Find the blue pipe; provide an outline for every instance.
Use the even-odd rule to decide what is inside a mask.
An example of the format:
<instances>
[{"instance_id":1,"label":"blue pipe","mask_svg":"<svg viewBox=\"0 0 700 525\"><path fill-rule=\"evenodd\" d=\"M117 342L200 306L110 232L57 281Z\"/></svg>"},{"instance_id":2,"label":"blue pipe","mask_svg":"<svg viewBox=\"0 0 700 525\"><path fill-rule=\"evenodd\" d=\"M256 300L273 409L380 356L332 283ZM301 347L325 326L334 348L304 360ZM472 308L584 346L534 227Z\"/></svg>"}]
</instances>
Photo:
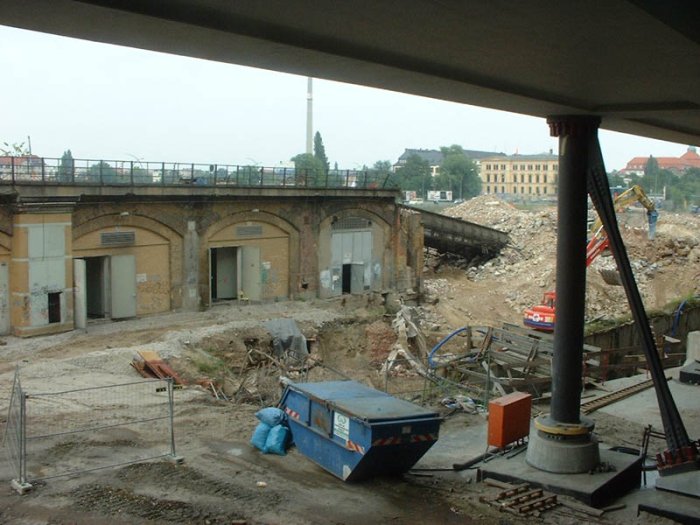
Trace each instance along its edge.
<instances>
[{"instance_id":1,"label":"blue pipe","mask_svg":"<svg viewBox=\"0 0 700 525\"><path fill-rule=\"evenodd\" d=\"M430 368L434 368L435 364L433 363L432 359L435 353L447 342L453 337L458 334L468 329L468 327L463 327L456 330L444 338L434 346L431 350L428 355L428 364Z\"/></svg>"}]
</instances>

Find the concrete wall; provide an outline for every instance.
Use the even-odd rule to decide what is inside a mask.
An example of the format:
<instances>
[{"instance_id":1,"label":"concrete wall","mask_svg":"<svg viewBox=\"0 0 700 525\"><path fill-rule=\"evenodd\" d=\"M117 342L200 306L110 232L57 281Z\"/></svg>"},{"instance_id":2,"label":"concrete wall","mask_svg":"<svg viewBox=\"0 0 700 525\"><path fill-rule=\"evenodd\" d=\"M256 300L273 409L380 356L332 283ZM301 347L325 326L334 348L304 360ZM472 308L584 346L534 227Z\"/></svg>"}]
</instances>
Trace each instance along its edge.
<instances>
[{"instance_id":1,"label":"concrete wall","mask_svg":"<svg viewBox=\"0 0 700 525\"><path fill-rule=\"evenodd\" d=\"M11 250L11 239L7 234L0 232L0 336L10 332L11 323L10 318L10 272Z\"/></svg>"},{"instance_id":2,"label":"concrete wall","mask_svg":"<svg viewBox=\"0 0 700 525\"><path fill-rule=\"evenodd\" d=\"M170 245L168 239L150 230L141 227L120 225L106 228L100 228L75 239L73 249L73 257L77 258L100 257L108 257L116 255L134 255L136 263L137 315L145 315L165 312L171 310ZM116 247L105 247L101 245L101 234L118 230L124 232L135 232L135 242L132 246ZM88 285L95 285L88 278Z\"/></svg>"},{"instance_id":3,"label":"concrete wall","mask_svg":"<svg viewBox=\"0 0 700 525\"><path fill-rule=\"evenodd\" d=\"M208 250L212 248L254 246L260 248L260 278L262 285L262 300L287 299L290 293L289 277L290 273L290 240L295 238L293 226L281 224L279 218L264 212L251 212L232 215L210 226L206 234L200 267L209 272ZM202 281L208 285L201 288L208 298L209 292L208 288L209 278ZM204 272L200 271L200 277Z\"/></svg>"},{"instance_id":4,"label":"concrete wall","mask_svg":"<svg viewBox=\"0 0 700 525\"><path fill-rule=\"evenodd\" d=\"M635 323L629 323L594 334L587 335L584 342L604 349L627 348L641 348L641 339ZM688 333L700 329L700 306L695 306L691 308L685 308L679 317L674 337L681 340L680 344L672 347L672 352L685 352L686 348L685 343ZM657 339L665 335L672 335L674 319L675 315L655 315L649 319L650 324Z\"/></svg>"},{"instance_id":5,"label":"concrete wall","mask_svg":"<svg viewBox=\"0 0 700 525\"><path fill-rule=\"evenodd\" d=\"M338 210L322 219L319 225L317 258L318 264L318 297L325 298L341 294L338 284L339 272L342 279L342 265L354 262L362 262L369 266L366 270L364 285L368 290L379 291L385 288L391 287L395 279L392 271L394 266L393 245L391 231L391 224L379 215L368 210L359 208L347 208ZM333 230L333 223L350 218L358 218L367 220L372 224L355 232L361 234L363 231L371 235L370 244L370 253L363 258L356 253L336 253L343 248L333 247L332 238L334 234L341 235L356 230ZM349 255L353 260L346 260ZM354 246L356 252L359 247Z\"/></svg>"},{"instance_id":6,"label":"concrete wall","mask_svg":"<svg viewBox=\"0 0 700 525\"><path fill-rule=\"evenodd\" d=\"M11 312L11 321L13 332L22 336L43 334L72 329L73 325L72 262L72 248L71 215L64 213L22 213L14 216L11 266L10 270ZM49 313L49 294L59 294L60 304L60 317L54 322L50 322Z\"/></svg>"}]
</instances>

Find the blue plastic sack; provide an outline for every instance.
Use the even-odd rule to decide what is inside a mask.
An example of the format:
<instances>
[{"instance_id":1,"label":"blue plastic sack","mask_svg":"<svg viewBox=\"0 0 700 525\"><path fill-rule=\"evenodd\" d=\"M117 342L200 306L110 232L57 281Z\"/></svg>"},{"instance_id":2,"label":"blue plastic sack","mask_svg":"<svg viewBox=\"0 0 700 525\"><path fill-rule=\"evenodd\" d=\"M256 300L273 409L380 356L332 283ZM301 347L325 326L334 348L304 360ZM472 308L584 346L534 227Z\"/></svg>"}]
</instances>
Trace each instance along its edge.
<instances>
[{"instance_id":1,"label":"blue plastic sack","mask_svg":"<svg viewBox=\"0 0 700 525\"><path fill-rule=\"evenodd\" d=\"M266 444L271 428L270 426L262 422L257 425L257 426L253 433L250 444L255 447L262 451L263 453L267 453Z\"/></svg>"},{"instance_id":2,"label":"blue plastic sack","mask_svg":"<svg viewBox=\"0 0 700 525\"><path fill-rule=\"evenodd\" d=\"M266 424L271 427L282 424L285 418L285 414L281 409L274 407L268 407L262 409L258 411L255 415L261 422Z\"/></svg>"},{"instance_id":3,"label":"blue plastic sack","mask_svg":"<svg viewBox=\"0 0 700 525\"><path fill-rule=\"evenodd\" d=\"M286 455L286 448L289 429L283 425L276 425L270 429L265 445L265 453L277 454L282 456Z\"/></svg>"}]
</instances>

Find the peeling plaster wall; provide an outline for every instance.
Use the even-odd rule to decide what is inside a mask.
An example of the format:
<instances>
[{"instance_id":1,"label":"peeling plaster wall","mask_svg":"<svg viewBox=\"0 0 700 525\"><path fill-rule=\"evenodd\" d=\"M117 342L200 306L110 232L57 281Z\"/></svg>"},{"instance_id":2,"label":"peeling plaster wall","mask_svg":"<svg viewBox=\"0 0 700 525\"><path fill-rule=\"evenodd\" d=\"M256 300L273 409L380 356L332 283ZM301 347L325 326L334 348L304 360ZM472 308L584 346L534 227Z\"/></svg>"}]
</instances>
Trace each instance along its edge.
<instances>
[{"instance_id":1,"label":"peeling plaster wall","mask_svg":"<svg viewBox=\"0 0 700 525\"><path fill-rule=\"evenodd\" d=\"M135 232L135 242L132 246L112 247L101 246L101 234L115 231L114 227L95 230L74 240L73 256L77 258L98 257L106 257L120 255L134 255L136 265L136 315L146 315L170 311L170 270L169 259L170 247L169 240L154 232L143 228L132 226L121 226L117 229L121 232ZM113 286L119 286L119 283L112 283Z\"/></svg>"},{"instance_id":2,"label":"peeling plaster wall","mask_svg":"<svg viewBox=\"0 0 700 525\"><path fill-rule=\"evenodd\" d=\"M83 205L73 213L73 233L77 251L75 257L82 257L129 254L137 256L137 292L143 300L144 304L137 303L137 315L162 312L182 307L183 279L183 268L185 261L184 234L188 225L182 213L177 217L178 207L170 204L114 203L116 204ZM136 231L136 244L132 247L102 247L100 241L101 232Z\"/></svg>"},{"instance_id":3,"label":"peeling plaster wall","mask_svg":"<svg viewBox=\"0 0 700 525\"><path fill-rule=\"evenodd\" d=\"M4 335L10 333L11 324L10 317L10 288L9 284L10 280L10 272L11 250L10 238L6 235L0 232L0 335Z\"/></svg>"},{"instance_id":4,"label":"peeling plaster wall","mask_svg":"<svg viewBox=\"0 0 700 525\"><path fill-rule=\"evenodd\" d=\"M72 242L70 214L33 213L15 215L13 245L10 275L11 291L11 322L15 333L19 335L33 335L71 329L73 322L72 263ZM58 293L60 301L60 317L58 321L49 323L49 297L50 293Z\"/></svg>"},{"instance_id":5,"label":"peeling plaster wall","mask_svg":"<svg viewBox=\"0 0 700 525\"><path fill-rule=\"evenodd\" d=\"M318 237L318 281L320 285L318 294L322 299L342 294L342 265L355 262L365 264L364 286L366 290L378 291L390 286L392 261L392 238L390 225L378 215L365 209L357 208L348 208L338 210L321 220ZM350 218L359 218L372 222L369 227L358 230L334 230L332 226L334 222ZM370 254L365 253L368 241L370 245ZM353 237L352 243L349 242L349 236Z\"/></svg>"},{"instance_id":6,"label":"peeling plaster wall","mask_svg":"<svg viewBox=\"0 0 700 525\"><path fill-rule=\"evenodd\" d=\"M207 246L211 248L254 246L260 248L260 281L262 285L262 300L271 300L288 298L289 292L289 234L280 228L265 221L266 217L264 215L256 220L243 220L226 225L215 231L220 223L215 224L209 229L213 231L208 239Z\"/></svg>"}]
</instances>

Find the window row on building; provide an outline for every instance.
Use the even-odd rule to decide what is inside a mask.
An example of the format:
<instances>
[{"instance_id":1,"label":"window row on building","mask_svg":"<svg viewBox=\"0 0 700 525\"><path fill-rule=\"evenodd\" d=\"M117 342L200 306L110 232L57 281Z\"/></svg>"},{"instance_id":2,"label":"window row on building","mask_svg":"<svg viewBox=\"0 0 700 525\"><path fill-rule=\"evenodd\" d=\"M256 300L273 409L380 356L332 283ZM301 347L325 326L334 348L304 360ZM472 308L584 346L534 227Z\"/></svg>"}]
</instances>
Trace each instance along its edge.
<instances>
[{"instance_id":1,"label":"window row on building","mask_svg":"<svg viewBox=\"0 0 700 525\"><path fill-rule=\"evenodd\" d=\"M505 195L530 197L545 196L553 196L557 194L558 171L558 156L551 152L547 154L535 155L520 155L502 156L487 158L481 161L479 173L482 185L482 193L488 194L495 193Z\"/></svg>"},{"instance_id":2,"label":"window row on building","mask_svg":"<svg viewBox=\"0 0 700 525\"><path fill-rule=\"evenodd\" d=\"M487 170L499 170L503 171L507 170L516 171L549 171L550 169L555 172L558 171L558 164L549 165L551 164L496 164L486 163L483 167Z\"/></svg>"},{"instance_id":3,"label":"window row on building","mask_svg":"<svg viewBox=\"0 0 700 525\"><path fill-rule=\"evenodd\" d=\"M538 186L514 186L510 187L494 185L492 186L488 185L484 188L486 194L494 193L519 195L549 195L549 191L552 191L546 186L542 187ZM553 195L557 192L551 194Z\"/></svg>"},{"instance_id":4,"label":"window row on building","mask_svg":"<svg viewBox=\"0 0 700 525\"><path fill-rule=\"evenodd\" d=\"M506 173L496 174L486 172L485 177L486 183L503 183L510 182L518 184L518 182L522 184L526 183L530 184L534 183L538 184L542 183L546 184L550 181L557 182L557 176L550 177L546 174L538 174L527 173L515 174L511 177L507 177Z\"/></svg>"}]
</instances>

